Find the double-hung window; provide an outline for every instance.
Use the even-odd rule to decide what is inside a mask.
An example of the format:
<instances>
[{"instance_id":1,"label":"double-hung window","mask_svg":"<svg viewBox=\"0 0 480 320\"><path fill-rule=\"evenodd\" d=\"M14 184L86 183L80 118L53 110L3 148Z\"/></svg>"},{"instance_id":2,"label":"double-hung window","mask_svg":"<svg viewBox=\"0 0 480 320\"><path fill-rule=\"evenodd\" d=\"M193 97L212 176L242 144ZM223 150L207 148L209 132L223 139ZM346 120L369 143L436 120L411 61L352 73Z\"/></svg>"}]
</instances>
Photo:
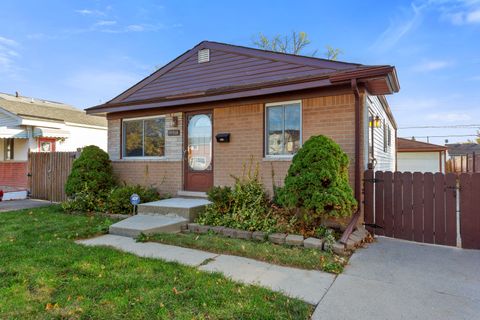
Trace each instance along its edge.
<instances>
[{"instance_id":1,"label":"double-hung window","mask_svg":"<svg viewBox=\"0 0 480 320\"><path fill-rule=\"evenodd\" d=\"M266 114L265 118L266 122L265 146L266 156L289 156L295 154L301 146L301 125L302 121L301 112L301 101L293 101L280 103L266 104Z\"/></svg>"},{"instance_id":2,"label":"double-hung window","mask_svg":"<svg viewBox=\"0 0 480 320\"><path fill-rule=\"evenodd\" d=\"M126 119L123 120L123 157L128 158L148 157L153 158L165 156L165 117L148 117L150 118Z\"/></svg>"}]
</instances>

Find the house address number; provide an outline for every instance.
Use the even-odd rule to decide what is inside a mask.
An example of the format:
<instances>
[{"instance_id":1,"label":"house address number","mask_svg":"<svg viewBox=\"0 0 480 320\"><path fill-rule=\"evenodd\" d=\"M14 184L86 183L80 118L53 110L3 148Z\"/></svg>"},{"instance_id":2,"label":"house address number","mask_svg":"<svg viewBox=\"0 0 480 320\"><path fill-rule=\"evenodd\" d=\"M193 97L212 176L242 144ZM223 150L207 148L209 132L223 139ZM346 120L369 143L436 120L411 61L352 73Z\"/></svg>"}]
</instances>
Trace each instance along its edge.
<instances>
[{"instance_id":1,"label":"house address number","mask_svg":"<svg viewBox=\"0 0 480 320\"><path fill-rule=\"evenodd\" d=\"M172 130L168 130L168 136L179 136L180 134L180 130L178 129L170 129Z\"/></svg>"}]
</instances>

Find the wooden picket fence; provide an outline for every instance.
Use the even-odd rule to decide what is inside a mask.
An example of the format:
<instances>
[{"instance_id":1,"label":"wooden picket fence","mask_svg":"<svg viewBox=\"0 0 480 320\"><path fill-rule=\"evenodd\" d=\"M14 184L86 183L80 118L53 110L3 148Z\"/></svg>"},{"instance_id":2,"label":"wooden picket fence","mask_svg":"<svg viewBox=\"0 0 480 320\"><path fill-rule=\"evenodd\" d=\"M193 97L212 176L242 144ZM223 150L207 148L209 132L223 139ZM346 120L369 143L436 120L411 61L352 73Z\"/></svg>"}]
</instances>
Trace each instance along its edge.
<instances>
[{"instance_id":1,"label":"wooden picket fence","mask_svg":"<svg viewBox=\"0 0 480 320\"><path fill-rule=\"evenodd\" d=\"M64 189L66 181L71 171L73 162L76 156L77 152L30 152L28 156L29 182L29 187L32 198L48 200L54 202L61 202L67 199Z\"/></svg>"},{"instance_id":2,"label":"wooden picket fence","mask_svg":"<svg viewBox=\"0 0 480 320\"><path fill-rule=\"evenodd\" d=\"M461 242L463 248L480 249L480 188L480 173L464 174L458 176L452 173L444 174L440 173L400 172L387 172L367 170L365 174L364 184L365 200L365 223L371 231L378 235L420 242L452 246L456 246ZM461 223L457 228L457 221ZM456 197L460 197L458 203Z\"/></svg>"}]
</instances>

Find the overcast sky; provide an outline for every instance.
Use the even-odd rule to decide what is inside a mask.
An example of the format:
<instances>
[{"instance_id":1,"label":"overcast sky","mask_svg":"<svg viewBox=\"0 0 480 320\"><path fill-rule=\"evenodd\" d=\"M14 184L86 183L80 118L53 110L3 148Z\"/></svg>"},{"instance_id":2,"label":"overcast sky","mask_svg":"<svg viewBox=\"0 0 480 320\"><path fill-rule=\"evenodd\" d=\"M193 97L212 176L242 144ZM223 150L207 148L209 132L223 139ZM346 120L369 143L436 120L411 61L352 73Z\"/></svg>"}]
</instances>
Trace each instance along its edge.
<instances>
[{"instance_id":1,"label":"overcast sky","mask_svg":"<svg viewBox=\"0 0 480 320\"><path fill-rule=\"evenodd\" d=\"M2 0L0 4L0 91L66 102L82 109L107 101L151 73L157 67L165 64L203 40L209 40L251 46L253 36L261 32L267 35L284 34L294 30L308 32L312 43L305 54L317 49L321 57L327 44L339 48L344 52L338 59L366 64L390 64L396 66L401 86L400 92L388 98L399 127L480 125L480 0L378 1L198 1L21 1ZM433 128L427 129L399 129L399 136L474 135L478 128ZM450 142L467 140L474 137L448 137ZM447 137L430 138L431 142L442 144Z\"/></svg>"}]
</instances>

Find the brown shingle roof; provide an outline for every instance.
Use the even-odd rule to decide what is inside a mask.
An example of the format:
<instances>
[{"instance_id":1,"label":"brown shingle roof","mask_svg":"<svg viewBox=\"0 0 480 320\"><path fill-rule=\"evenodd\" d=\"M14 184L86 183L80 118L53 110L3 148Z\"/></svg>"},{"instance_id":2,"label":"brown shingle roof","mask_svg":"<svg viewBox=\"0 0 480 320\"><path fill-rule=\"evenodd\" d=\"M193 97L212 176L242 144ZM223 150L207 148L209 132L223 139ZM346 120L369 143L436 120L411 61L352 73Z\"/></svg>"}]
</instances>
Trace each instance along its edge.
<instances>
[{"instance_id":1,"label":"brown shingle roof","mask_svg":"<svg viewBox=\"0 0 480 320\"><path fill-rule=\"evenodd\" d=\"M62 103L55 102L37 99L36 98L18 97L8 94L0 93L0 108L1 108L19 117L27 119L67 122L85 125L107 127L107 122L105 118L101 117L88 115L83 111Z\"/></svg>"},{"instance_id":2,"label":"brown shingle roof","mask_svg":"<svg viewBox=\"0 0 480 320\"><path fill-rule=\"evenodd\" d=\"M327 86L339 83L350 83L349 79L354 76L364 82L371 94L384 94L398 91L398 83L394 67L385 65L379 66L371 66L268 51L208 41L204 41L199 44L105 104L87 109L87 113L106 112L115 112L125 108L113 108L117 106L135 105L136 110L140 104L145 109L148 102L150 108L209 101L216 101L228 99ZM199 63L197 53L203 49L210 49L210 62Z\"/></svg>"},{"instance_id":3,"label":"brown shingle roof","mask_svg":"<svg viewBox=\"0 0 480 320\"><path fill-rule=\"evenodd\" d=\"M404 152L425 151L442 151L447 150L447 148L443 146L433 144L419 141L402 138L397 138L397 151L400 152Z\"/></svg>"}]
</instances>

